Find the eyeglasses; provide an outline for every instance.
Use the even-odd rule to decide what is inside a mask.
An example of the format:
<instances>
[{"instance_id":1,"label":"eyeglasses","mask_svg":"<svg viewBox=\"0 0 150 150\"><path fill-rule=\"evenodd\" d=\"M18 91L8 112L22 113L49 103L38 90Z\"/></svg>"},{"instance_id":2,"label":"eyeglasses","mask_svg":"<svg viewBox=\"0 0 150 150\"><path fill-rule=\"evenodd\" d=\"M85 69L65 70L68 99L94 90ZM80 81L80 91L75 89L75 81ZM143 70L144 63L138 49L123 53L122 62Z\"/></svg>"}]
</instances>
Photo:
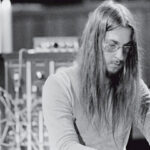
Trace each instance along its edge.
<instances>
[{"instance_id":1,"label":"eyeglasses","mask_svg":"<svg viewBox=\"0 0 150 150\"><path fill-rule=\"evenodd\" d=\"M127 54L133 47L133 42L131 41L126 44L122 46L117 43L113 41L104 41L103 46L104 51L111 53L115 52L119 50L121 47L123 49L123 53Z\"/></svg>"}]
</instances>

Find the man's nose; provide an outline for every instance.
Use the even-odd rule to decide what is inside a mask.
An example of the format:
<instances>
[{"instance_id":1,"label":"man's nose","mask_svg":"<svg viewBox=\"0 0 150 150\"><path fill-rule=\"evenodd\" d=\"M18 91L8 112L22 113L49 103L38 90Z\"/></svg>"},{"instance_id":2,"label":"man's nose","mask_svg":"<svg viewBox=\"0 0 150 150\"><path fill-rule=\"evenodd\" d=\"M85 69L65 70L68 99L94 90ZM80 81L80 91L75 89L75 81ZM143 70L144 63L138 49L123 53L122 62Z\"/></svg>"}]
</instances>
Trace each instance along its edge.
<instances>
[{"instance_id":1,"label":"man's nose","mask_svg":"<svg viewBox=\"0 0 150 150\"><path fill-rule=\"evenodd\" d=\"M124 60L124 57L123 48L119 48L119 49L116 54L116 57L120 60Z\"/></svg>"}]
</instances>

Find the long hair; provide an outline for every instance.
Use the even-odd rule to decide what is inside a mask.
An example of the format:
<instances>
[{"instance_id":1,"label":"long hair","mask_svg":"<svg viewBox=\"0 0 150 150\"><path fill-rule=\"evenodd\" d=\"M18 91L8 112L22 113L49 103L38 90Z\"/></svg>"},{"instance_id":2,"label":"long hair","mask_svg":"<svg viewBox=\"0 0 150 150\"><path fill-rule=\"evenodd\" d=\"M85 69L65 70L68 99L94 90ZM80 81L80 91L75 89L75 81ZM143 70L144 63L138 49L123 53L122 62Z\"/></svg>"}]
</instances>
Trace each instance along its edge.
<instances>
[{"instance_id":1,"label":"long hair","mask_svg":"<svg viewBox=\"0 0 150 150\"><path fill-rule=\"evenodd\" d=\"M138 97L139 77L139 61L138 46L136 34L136 26L132 15L128 9L124 6L118 3L111 1L104 2L91 13L82 35L81 39L81 43L80 50L78 57L78 61L80 69L80 85L81 83L80 97L81 103L87 115L93 123L96 117L98 117L99 122L104 122L109 126L111 125L113 133L118 126L121 122L127 125L131 121L133 112L135 109L135 101ZM124 27L128 27L132 30L131 39L133 43L132 48L129 52L126 59L125 63L122 69L116 75L112 77L109 82L106 76L106 65L102 49L102 42L104 39L107 31L112 30L120 26ZM111 123L110 125L109 118L111 113Z\"/></svg>"}]
</instances>

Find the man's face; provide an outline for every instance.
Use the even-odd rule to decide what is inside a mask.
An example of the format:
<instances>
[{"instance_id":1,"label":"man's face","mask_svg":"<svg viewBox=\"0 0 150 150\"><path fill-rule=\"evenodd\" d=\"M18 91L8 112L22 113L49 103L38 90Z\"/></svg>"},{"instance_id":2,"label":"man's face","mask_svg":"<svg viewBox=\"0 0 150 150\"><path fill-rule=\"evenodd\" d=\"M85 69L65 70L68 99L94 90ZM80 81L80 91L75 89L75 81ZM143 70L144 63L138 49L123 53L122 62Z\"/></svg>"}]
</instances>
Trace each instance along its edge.
<instances>
[{"instance_id":1,"label":"man's face","mask_svg":"<svg viewBox=\"0 0 150 150\"><path fill-rule=\"evenodd\" d=\"M131 43L130 45L131 39L131 29L129 28L122 27L118 27L110 31L106 32L105 40L103 42L103 48L104 58L106 62L106 66L108 73L113 74L117 73L123 66L126 59L128 53L131 47Z\"/></svg>"}]
</instances>

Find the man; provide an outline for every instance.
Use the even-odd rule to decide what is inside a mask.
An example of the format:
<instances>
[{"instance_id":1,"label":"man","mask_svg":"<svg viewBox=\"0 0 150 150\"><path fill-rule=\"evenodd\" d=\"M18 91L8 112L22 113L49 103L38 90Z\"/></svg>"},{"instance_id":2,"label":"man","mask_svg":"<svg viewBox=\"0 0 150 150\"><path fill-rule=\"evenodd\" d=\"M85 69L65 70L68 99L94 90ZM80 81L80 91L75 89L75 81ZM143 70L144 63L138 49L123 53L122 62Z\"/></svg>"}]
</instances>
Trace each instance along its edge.
<instances>
[{"instance_id":1,"label":"man","mask_svg":"<svg viewBox=\"0 0 150 150\"><path fill-rule=\"evenodd\" d=\"M45 121L49 134L49 139L51 150L125 150L129 136L132 123L133 124L138 127L145 136L150 144L150 115L149 111L150 93L146 85L140 77L139 64L138 44L134 20L129 10L122 5L111 1L102 3L90 16L83 33L81 41L81 45L77 59L77 65L76 65L65 70L50 76L45 83L43 90L43 108Z\"/></svg>"}]
</instances>

